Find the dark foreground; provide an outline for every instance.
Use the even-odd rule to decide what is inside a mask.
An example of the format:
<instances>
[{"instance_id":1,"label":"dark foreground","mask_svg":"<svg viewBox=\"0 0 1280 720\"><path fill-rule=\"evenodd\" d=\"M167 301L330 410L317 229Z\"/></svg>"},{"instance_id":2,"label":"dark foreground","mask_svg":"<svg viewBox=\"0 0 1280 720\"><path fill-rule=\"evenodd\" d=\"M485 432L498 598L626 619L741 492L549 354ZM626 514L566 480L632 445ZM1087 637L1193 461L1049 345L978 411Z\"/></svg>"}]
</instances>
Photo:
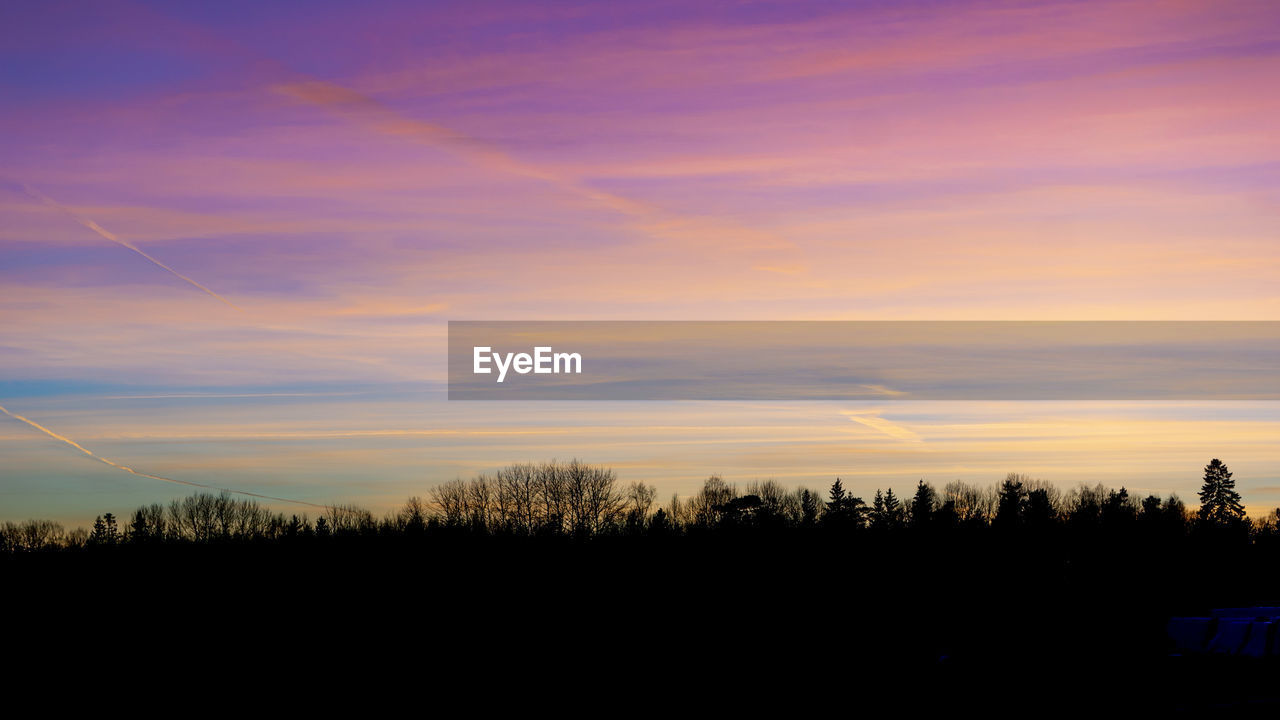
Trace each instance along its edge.
<instances>
[{"instance_id":1,"label":"dark foreground","mask_svg":"<svg viewBox=\"0 0 1280 720\"><path fill-rule=\"evenodd\" d=\"M10 673L51 667L101 690L144 687L180 696L190 682L253 687L363 699L371 709L397 692L489 711L504 706L665 712L674 709L842 712L866 708L1091 712L1104 708L1193 713L1280 707L1280 667L1272 660L1172 656L1164 628L1170 616L1203 613L1213 606L1266 604L1279 596L1275 572L1255 548L1224 555L1210 545L1184 545L1170 550L1104 545L1068 554L1030 542L1004 543L997 538L847 543L818 533L787 537L558 538L434 537L391 543L363 537L294 546L274 544L124 546L77 553L21 554L2 558L7 655L23 659Z\"/></svg>"}]
</instances>

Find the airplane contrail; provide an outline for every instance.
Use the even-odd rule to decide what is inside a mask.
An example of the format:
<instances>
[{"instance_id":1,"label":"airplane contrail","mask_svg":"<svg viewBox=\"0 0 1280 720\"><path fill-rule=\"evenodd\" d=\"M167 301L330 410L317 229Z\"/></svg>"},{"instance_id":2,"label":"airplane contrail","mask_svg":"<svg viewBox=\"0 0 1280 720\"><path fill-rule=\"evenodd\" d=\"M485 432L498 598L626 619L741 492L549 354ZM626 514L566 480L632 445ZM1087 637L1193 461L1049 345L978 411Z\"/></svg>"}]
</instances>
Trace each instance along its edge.
<instances>
[{"instance_id":1,"label":"airplane contrail","mask_svg":"<svg viewBox=\"0 0 1280 720\"><path fill-rule=\"evenodd\" d=\"M112 467L137 476L182 485L202 488L252 497L325 509L330 507L321 504L227 488L191 481L172 478L141 472L98 455L69 438L59 434L34 421L0 406L0 412L38 430L48 436L72 447L91 458Z\"/></svg>"},{"instance_id":2,"label":"airplane contrail","mask_svg":"<svg viewBox=\"0 0 1280 720\"><path fill-rule=\"evenodd\" d=\"M876 414L850 411L841 411L842 414L852 421L873 429L899 440L914 443L921 443L925 441L917 433L907 428L892 422Z\"/></svg>"},{"instance_id":3,"label":"airplane contrail","mask_svg":"<svg viewBox=\"0 0 1280 720\"><path fill-rule=\"evenodd\" d=\"M494 144L431 122L407 117L376 100L353 90L327 81L311 80L274 85L272 89L281 94L338 112L352 120L362 121L378 131L447 148L474 163L514 175L544 181L565 191L585 197L627 215L650 215L657 211L641 203L610 193L583 186L576 181L532 164L518 160Z\"/></svg>"},{"instance_id":4,"label":"airplane contrail","mask_svg":"<svg viewBox=\"0 0 1280 720\"><path fill-rule=\"evenodd\" d=\"M807 271L793 242L767 231L727 224L704 218L692 218L666 212L649 204L592 187L578 178L518 159L498 145L439 124L410 117L374 98L338 84L315 79L276 83L271 88L279 94L320 107L378 132L445 149L475 165L546 183L566 193L583 198L634 220L638 228L654 238L690 240L690 231L711 229L735 237L740 249L768 250L773 253L773 265L756 265L753 269L784 274L799 274ZM776 261L779 250L790 254L780 266Z\"/></svg>"},{"instance_id":5,"label":"airplane contrail","mask_svg":"<svg viewBox=\"0 0 1280 720\"><path fill-rule=\"evenodd\" d=\"M45 205L70 217L83 226L103 238L132 251L164 270L214 298L239 311L243 310L224 297L193 279L177 271L144 251L129 241L120 238L89 219L62 205L43 193L22 182L21 187L27 194Z\"/></svg>"}]
</instances>

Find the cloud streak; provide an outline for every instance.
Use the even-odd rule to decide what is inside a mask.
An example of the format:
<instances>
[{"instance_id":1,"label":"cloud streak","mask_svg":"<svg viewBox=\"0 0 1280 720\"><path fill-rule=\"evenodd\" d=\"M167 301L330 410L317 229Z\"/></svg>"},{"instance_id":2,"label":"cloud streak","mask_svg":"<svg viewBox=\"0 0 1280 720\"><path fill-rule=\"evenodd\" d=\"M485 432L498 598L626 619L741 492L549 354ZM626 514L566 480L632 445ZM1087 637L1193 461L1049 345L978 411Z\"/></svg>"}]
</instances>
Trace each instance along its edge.
<instances>
[{"instance_id":1,"label":"cloud streak","mask_svg":"<svg viewBox=\"0 0 1280 720\"><path fill-rule=\"evenodd\" d=\"M92 220L82 216L25 183L21 185L24 192L45 205L70 217L83 226L105 239L134 252L158 267L232 308L238 311L243 310L226 298L193 279L177 271L130 242L119 237L105 229Z\"/></svg>"},{"instance_id":2,"label":"cloud streak","mask_svg":"<svg viewBox=\"0 0 1280 720\"><path fill-rule=\"evenodd\" d=\"M840 412L853 422L858 423L896 439L912 443L924 443L923 438L913 431L874 414L866 414L849 411Z\"/></svg>"},{"instance_id":3,"label":"cloud streak","mask_svg":"<svg viewBox=\"0 0 1280 720\"><path fill-rule=\"evenodd\" d=\"M272 89L281 95L319 107L376 132L442 148L475 165L514 176L535 180L635 220L637 229L651 237L688 243L710 242L715 250L726 244L737 250L765 250L768 258L752 265L752 270L795 275L803 274L809 268L800 259L797 245L769 232L722 223L713 219L673 214L643 202L595 188L570 175L517 159L497 145L441 125L409 117L373 98L346 87L321 79L275 84Z\"/></svg>"},{"instance_id":4,"label":"cloud streak","mask_svg":"<svg viewBox=\"0 0 1280 720\"><path fill-rule=\"evenodd\" d=\"M323 509L329 506L310 502L227 488L191 481L165 477L139 471L98 455L69 438L59 434L36 422L0 406L1 412L37 430L50 437L74 448L92 459L136 476L181 485L208 489L268 500L308 506Z\"/></svg>"}]
</instances>

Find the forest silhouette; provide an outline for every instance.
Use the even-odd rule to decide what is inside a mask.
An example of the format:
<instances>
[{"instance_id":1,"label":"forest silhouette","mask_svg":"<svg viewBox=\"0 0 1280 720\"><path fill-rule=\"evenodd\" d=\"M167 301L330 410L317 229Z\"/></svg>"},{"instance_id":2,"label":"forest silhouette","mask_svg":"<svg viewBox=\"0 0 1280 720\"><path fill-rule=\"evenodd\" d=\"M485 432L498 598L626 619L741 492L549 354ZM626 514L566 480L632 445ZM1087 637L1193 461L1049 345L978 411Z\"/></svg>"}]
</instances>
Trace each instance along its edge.
<instances>
[{"instance_id":1,"label":"forest silhouette","mask_svg":"<svg viewBox=\"0 0 1280 720\"><path fill-rule=\"evenodd\" d=\"M382 517L355 505L332 505L316 516L276 512L254 500L207 492L138 508L125 518L103 513L89 528L69 531L50 521L7 522L0 529L0 573L22 587L40 588L32 616L152 624L192 611L238 607L257 618L279 615L293 622L398 623L426 616L439 660L489 663L502 656L613 673L638 672L659 657L665 669L724 679L759 672L808 682L832 671L922 673L939 702L1000 668L1064 673L1081 666L1184 684L1175 695L1139 694L1146 707L1185 707L1233 701L1270 701L1271 682L1231 689L1192 680L1210 671L1241 678L1275 672L1227 659L1173 658L1165 629L1171 617L1206 613L1214 607L1272 604L1280 597L1278 512L1249 519L1227 466L1216 459L1206 465L1199 509L1191 510L1176 495L1135 497L1125 489L1083 485L1067 490L1015 473L988 487L955 482L939 488L920 480L908 497L879 489L868 499L852 496L839 478L822 491L762 481L740 487L711 476L696 494L660 502L652 485L621 483L611 469L576 461L518 464L468 480L445 482ZM129 599L158 593L177 600L141 606ZM1105 687L1078 688L1070 697L1090 698ZM1032 693L1035 686L1018 684L1009 694Z\"/></svg>"},{"instance_id":2,"label":"forest silhouette","mask_svg":"<svg viewBox=\"0 0 1280 720\"><path fill-rule=\"evenodd\" d=\"M202 492L168 503L138 507L124 523L110 512L96 517L90 529L66 530L54 521L5 522L0 528L0 550L6 554L188 544L340 542L359 539L459 541L479 537L570 538L580 540L611 538L732 537L818 534L855 543L988 536L1012 543L1030 540L1068 547L1100 539L1155 542L1222 541L1266 546L1276 540L1280 507L1257 521L1247 517L1227 466L1216 458L1206 467L1198 511L1190 512L1177 495L1134 497L1126 489L1084 484L1065 492L1048 482L1011 472L1001 483L985 487L956 481L939 489L921 479L910 498L901 498L891 489L876 491L870 503L847 492L839 478L823 493L805 487L789 490L772 480L748 483L743 490L717 476L709 477L697 494L659 504L655 487L642 483L620 484L613 470L577 461L516 464L468 481L455 480L432 487L426 499L411 496L399 510L381 517L355 504L334 504L315 517L275 512L252 499Z\"/></svg>"}]
</instances>

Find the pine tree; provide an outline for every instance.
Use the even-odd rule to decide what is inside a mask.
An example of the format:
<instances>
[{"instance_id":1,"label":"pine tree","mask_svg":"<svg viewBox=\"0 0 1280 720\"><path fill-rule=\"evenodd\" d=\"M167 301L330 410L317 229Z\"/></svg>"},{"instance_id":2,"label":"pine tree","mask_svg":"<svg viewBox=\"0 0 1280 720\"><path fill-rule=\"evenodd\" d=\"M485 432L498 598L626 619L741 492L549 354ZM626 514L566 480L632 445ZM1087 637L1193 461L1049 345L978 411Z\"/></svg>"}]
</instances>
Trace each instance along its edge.
<instances>
[{"instance_id":1,"label":"pine tree","mask_svg":"<svg viewBox=\"0 0 1280 720\"><path fill-rule=\"evenodd\" d=\"M883 499L884 505L884 510L888 526L891 528L899 528L903 523L903 509L900 502L891 488L886 491Z\"/></svg>"},{"instance_id":2,"label":"pine tree","mask_svg":"<svg viewBox=\"0 0 1280 720\"><path fill-rule=\"evenodd\" d=\"M114 545L117 543L119 536L117 524L115 516L111 513L107 513L102 516L98 516L95 520L89 542L95 545Z\"/></svg>"},{"instance_id":3,"label":"pine tree","mask_svg":"<svg viewBox=\"0 0 1280 720\"><path fill-rule=\"evenodd\" d=\"M1107 499L1102 509L1102 518L1104 525L1114 528L1133 519L1134 511L1126 488L1122 487L1117 491L1113 490L1109 492Z\"/></svg>"},{"instance_id":4,"label":"pine tree","mask_svg":"<svg viewBox=\"0 0 1280 720\"><path fill-rule=\"evenodd\" d=\"M871 527L882 530L899 528L903 523L903 509L900 502L891 489L884 491L877 489L870 511Z\"/></svg>"},{"instance_id":5,"label":"pine tree","mask_svg":"<svg viewBox=\"0 0 1280 720\"><path fill-rule=\"evenodd\" d=\"M868 509L863 501L859 498L848 495L838 477L829 491L829 499L823 515L823 523L831 527L863 527L865 513Z\"/></svg>"},{"instance_id":6,"label":"pine tree","mask_svg":"<svg viewBox=\"0 0 1280 720\"><path fill-rule=\"evenodd\" d=\"M841 480L837 478L829 490L828 511L835 510L837 511L842 510L847 499L847 494L843 487Z\"/></svg>"},{"instance_id":7,"label":"pine tree","mask_svg":"<svg viewBox=\"0 0 1280 720\"><path fill-rule=\"evenodd\" d=\"M1235 483L1227 466L1215 457L1205 468L1203 484L1199 494L1201 505L1198 518L1204 523L1216 525L1224 525L1233 524L1243 519L1245 513L1239 493L1235 491Z\"/></svg>"},{"instance_id":8,"label":"pine tree","mask_svg":"<svg viewBox=\"0 0 1280 720\"><path fill-rule=\"evenodd\" d=\"M807 527L814 525L816 522L818 514L818 509L817 498L807 489L803 489L801 497L801 516L802 524Z\"/></svg>"},{"instance_id":9,"label":"pine tree","mask_svg":"<svg viewBox=\"0 0 1280 720\"><path fill-rule=\"evenodd\" d=\"M130 540L133 542L144 542L151 539L151 530L150 525L142 509L142 507L134 511L130 525Z\"/></svg>"},{"instance_id":10,"label":"pine tree","mask_svg":"<svg viewBox=\"0 0 1280 720\"><path fill-rule=\"evenodd\" d=\"M1053 523L1056 514L1047 489L1043 488L1038 488L1029 492L1026 499L1024 516L1028 526L1039 528L1049 527Z\"/></svg>"},{"instance_id":11,"label":"pine tree","mask_svg":"<svg viewBox=\"0 0 1280 720\"><path fill-rule=\"evenodd\" d=\"M1027 492L1020 478L1014 474L1010 474L1003 483L999 491L996 514L992 524L999 527L1014 527L1021 523Z\"/></svg>"},{"instance_id":12,"label":"pine tree","mask_svg":"<svg viewBox=\"0 0 1280 720\"><path fill-rule=\"evenodd\" d=\"M1144 522L1154 523L1159 521L1161 512L1161 498L1156 495L1149 495L1141 501L1141 517Z\"/></svg>"},{"instance_id":13,"label":"pine tree","mask_svg":"<svg viewBox=\"0 0 1280 720\"><path fill-rule=\"evenodd\" d=\"M1185 505L1176 494L1171 494L1163 503L1161 509L1161 522L1170 534L1179 535L1183 534L1186 528L1187 512Z\"/></svg>"},{"instance_id":14,"label":"pine tree","mask_svg":"<svg viewBox=\"0 0 1280 720\"><path fill-rule=\"evenodd\" d=\"M929 484L920 479L915 493L910 504L910 522L913 527L920 528L928 526L933 518L937 495L935 489Z\"/></svg>"}]
</instances>

